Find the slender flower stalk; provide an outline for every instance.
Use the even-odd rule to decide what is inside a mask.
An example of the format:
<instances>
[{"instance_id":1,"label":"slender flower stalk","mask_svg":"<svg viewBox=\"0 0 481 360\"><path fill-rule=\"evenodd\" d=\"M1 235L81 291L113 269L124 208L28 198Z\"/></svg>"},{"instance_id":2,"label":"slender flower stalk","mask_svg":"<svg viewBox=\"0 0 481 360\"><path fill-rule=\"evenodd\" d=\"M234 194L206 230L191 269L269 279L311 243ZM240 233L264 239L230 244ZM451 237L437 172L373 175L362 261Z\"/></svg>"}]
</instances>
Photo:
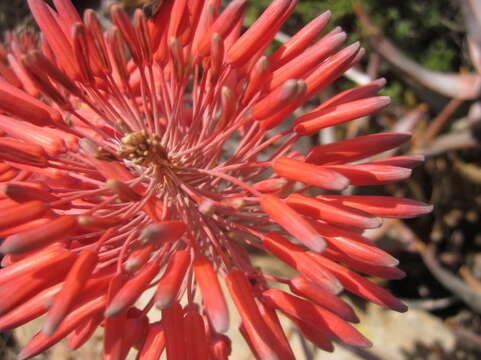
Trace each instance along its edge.
<instances>
[{"instance_id":1,"label":"slender flower stalk","mask_svg":"<svg viewBox=\"0 0 481 360\"><path fill-rule=\"evenodd\" d=\"M363 56L358 43L342 48L347 35L339 27L322 36L331 14L323 13L271 54L268 45L296 5L296 0L274 0L248 30L241 32L247 0L233 0L222 9L218 0L165 0L146 13L138 8L131 20L120 6L111 6L112 25L104 31L95 13L88 9L81 18L69 0L53 0L54 8L42 0L27 0L43 36L9 34L0 61L0 233L3 258L0 274L0 330L11 329L45 314L43 327L20 352L19 359L31 358L66 337L72 350L84 344L98 327L104 328L104 359L124 359L132 347L138 350L138 360L156 360L165 352L168 359L228 359L230 354L228 298L232 299L241 317L240 331L258 359L295 359L278 318L281 313L288 317L304 336L325 351L332 351L332 340L363 348L371 343L349 324L359 321L351 307L337 296L343 289L387 308L404 312L407 307L386 291L355 272L396 280L403 276L396 260L362 236L363 231L381 226L383 218L409 218L430 212L431 206L404 198L331 194L353 185L378 185L406 179L421 159L412 155L372 161L368 158L409 141L409 135L393 133L374 134L314 147L304 154L295 151L297 141L326 127L341 124L383 108L390 100L375 94L385 84L383 79L345 91L296 119L288 130L267 132L283 122L307 100L332 83ZM276 277L254 266L249 257L249 247L269 252L299 272L292 279ZM150 288L153 292L141 308L136 301ZM161 310L161 317L149 318L153 306Z\"/></svg>"}]
</instances>

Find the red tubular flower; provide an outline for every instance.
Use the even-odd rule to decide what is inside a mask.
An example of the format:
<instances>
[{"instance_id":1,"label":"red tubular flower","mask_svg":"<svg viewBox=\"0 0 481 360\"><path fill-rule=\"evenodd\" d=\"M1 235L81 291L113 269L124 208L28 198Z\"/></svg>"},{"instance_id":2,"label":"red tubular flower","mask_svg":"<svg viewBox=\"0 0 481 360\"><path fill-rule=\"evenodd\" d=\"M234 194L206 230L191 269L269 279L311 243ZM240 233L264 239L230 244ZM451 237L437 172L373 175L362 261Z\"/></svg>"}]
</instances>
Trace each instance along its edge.
<instances>
[{"instance_id":1,"label":"red tubular flower","mask_svg":"<svg viewBox=\"0 0 481 360\"><path fill-rule=\"evenodd\" d=\"M406 311L405 306L391 294L353 271L394 280L403 277L396 260L361 235L364 230L380 226L383 218L409 218L430 212L431 206L404 198L325 194L321 191L341 191L351 185L376 185L405 179L422 159L414 155L369 161L369 157L391 149L408 140L410 135L391 133L374 134L314 147L302 155L293 150L300 137L370 114L388 104L389 99L375 95L385 83L383 79L343 92L298 118L290 129L269 136L267 132L289 117L300 105L337 79L364 55L358 43L342 48L347 36L339 27L320 37L329 20L329 12L320 15L272 54L267 50L276 32L293 10L297 0L274 0L250 28L242 31L247 0L233 0L223 9L220 0L165 0L147 14L138 9L131 20L119 6L112 6L113 27L103 30L94 12L88 9L82 19L68 0L53 0L54 9L43 0L27 0L42 33L39 41L31 34L9 37L8 51L0 63L0 233L3 258L0 274L0 330L14 328L46 313L45 324L21 352L18 359L33 357L67 336L72 350L84 344L99 326L104 329L104 359L124 359L132 347L138 350L138 360L158 360L165 351L168 360L189 359L229 359L231 342L224 333L229 329L228 294L242 317L240 330L259 359L295 359L277 315L284 312L307 338L324 350L332 351L332 339L356 346L369 346L369 342L348 323L359 321L351 308L337 296L344 289L391 310ZM300 273L289 280L272 276L253 266L246 249L249 245L271 253ZM295 295L270 288L273 281L288 285ZM143 293L152 296L141 309L136 301ZM161 310L161 318L147 319L153 306Z\"/></svg>"}]
</instances>

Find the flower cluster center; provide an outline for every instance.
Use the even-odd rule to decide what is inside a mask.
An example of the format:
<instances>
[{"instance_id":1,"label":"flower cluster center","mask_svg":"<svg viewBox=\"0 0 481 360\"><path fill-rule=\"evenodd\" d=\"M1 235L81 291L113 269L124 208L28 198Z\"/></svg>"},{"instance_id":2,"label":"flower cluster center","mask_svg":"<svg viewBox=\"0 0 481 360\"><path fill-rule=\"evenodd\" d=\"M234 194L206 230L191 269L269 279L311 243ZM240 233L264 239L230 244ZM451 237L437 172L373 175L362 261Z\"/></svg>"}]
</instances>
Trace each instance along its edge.
<instances>
[{"instance_id":1,"label":"flower cluster center","mask_svg":"<svg viewBox=\"0 0 481 360\"><path fill-rule=\"evenodd\" d=\"M147 166L160 167L169 166L170 162L166 151L160 143L160 136L157 134L150 134L144 130L133 132L128 134L121 139L121 146L118 155L124 159L128 160L138 165Z\"/></svg>"}]
</instances>

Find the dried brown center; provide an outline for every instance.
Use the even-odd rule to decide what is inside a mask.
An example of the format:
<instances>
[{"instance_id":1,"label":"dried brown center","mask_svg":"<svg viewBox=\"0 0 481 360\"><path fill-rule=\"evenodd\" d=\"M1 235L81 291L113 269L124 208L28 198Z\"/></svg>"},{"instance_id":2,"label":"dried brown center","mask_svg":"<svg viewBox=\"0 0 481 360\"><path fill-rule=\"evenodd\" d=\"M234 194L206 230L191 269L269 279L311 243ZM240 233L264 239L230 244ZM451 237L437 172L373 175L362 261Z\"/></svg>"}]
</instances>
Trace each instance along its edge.
<instances>
[{"instance_id":1,"label":"dried brown center","mask_svg":"<svg viewBox=\"0 0 481 360\"><path fill-rule=\"evenodd\" d=\"M136 132L128 134L121 139L121 147L119 152L119 156L136 164L144 166L149 166L158 167L169 166L170 164L167 153L160 143L160 136L156 134L149 134L144 130Z\"/></svg>"}]
</instances>

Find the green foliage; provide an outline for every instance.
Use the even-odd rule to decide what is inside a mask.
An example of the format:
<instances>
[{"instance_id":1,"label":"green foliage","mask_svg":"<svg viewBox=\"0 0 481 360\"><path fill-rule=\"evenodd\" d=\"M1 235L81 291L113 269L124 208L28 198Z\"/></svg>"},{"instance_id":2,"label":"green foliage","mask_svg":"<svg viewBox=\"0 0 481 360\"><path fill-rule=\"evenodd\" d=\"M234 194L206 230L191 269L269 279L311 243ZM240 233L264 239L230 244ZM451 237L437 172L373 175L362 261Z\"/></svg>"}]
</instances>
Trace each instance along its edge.
<instances>
[{"instance_id":1,"label":"green foliage","mask_svg":"<svg viewBox=\"0 0 481 360\"><path fill-rule=\"evenodd\" d=\"M434 70L445 71L457 71L460 65L465 65L466 61L462 57L462 38L464 34L460 13L455 1L449 0L440 0L427 2L416 0L407 0L403 1L393 0L372 0L363 2L364 6L372 18L373 22L399 47L422 65Z\"/></svg>"},{"instance_id":2,"label":"green foliage","mask_svg":"<svg viewBox=\"0 0 481 360\"><path fill-rule=\"evenodd\" d=\"M449 71L453 70L451 64L455 63L457 54L456 50L441 39L435 39L425 50L418 58L422 64L431 69L442 71Z\"/></svg>"},{"instance_id":3,"label":"green foliage","mask_svg":"<svg viewBox=\"0 0 481 360\"><path fill-rule=\"evenodd\" d=\"M361 0L362 5L368 13L373 21L394 44L420 64L430 69L440 71L456 71L462 66L469 66L469 61L463 57L462 44L463 46L464 29L457 2L453 0L422 1L418 0ZM294 14L290 18L282 30L288 34L293 34L309 21L327 9L331 10L333 15L330 27L341 26L349 34L348 42L362 40L364 46L368 47L367 41L363 40L363 31L353 11L354 0L299 0ZM382 75L390 78L389 87L384 91L395 100L405 104L413 102L413 97L411 92L407 95L407 88L402 78L393 81L394 73L387 67L383 67ZM272 0L258 0L252 1L247 20L251 23Z\"/></svg>"},{"instance_id":4,"label":"green foliage","mask_svg":"<svg viewBox=\"0 0 481 360\"><path fill-rule=\"evenodd\" d=\"M464 31L458 9L453 0L440 0L427 2L416 0L370 0L361 2L374 21L394 43L423 65L434 70L455 70L466 62L460 57L462 41ZM348 32L351 41L359 40L362 36L362 31L353 12L353 0L300 0L293 15L288 21L287 25L283 30L287 33L292 34L304 24L328 9L333 12L332 26L340 25ZM249 23L253 21L272 0L259 0L251 3L247 18Z\"/></svg>"}]
</instances>

